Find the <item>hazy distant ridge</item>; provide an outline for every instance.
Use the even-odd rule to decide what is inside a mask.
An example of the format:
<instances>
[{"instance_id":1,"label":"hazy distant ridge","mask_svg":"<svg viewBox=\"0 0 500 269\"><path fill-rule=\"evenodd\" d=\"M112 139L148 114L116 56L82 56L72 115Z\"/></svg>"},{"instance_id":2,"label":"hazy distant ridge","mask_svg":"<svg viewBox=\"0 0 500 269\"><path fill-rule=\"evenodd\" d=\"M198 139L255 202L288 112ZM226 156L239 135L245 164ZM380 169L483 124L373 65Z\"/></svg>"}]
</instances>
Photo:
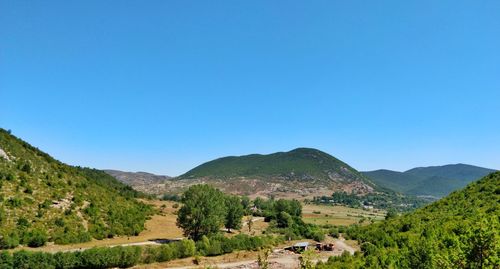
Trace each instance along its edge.
<instances>
[{"instance_id":1,"label":"hazy distant ridge","mask_svg":"<svg viewBox=\"0 0 500 269\"><path fill-rule=\"evenodd\" d=\"M104 170L106 173L114 177L118 180L126 184L131 186L140 185L153 184L160 183L167 180L171 179L171 177L163 175L156 175L151 173L143 172L127 172L118 170L114 170L108 169L109 170Z\"/></svg>"},{"instance_id":2,"label":"hazy distant ridge","mask_svg":"<svg viewBox=\"0 0 500 269\"><path fill-rule=\"evenodd\" d=\"M439 197L445 196L453 191L464 187L471 182L496 171L497 170L464 164L450 164L450 165L423 167L414 168L403 172L380 169L380 170L361 172L366 176L379 185L393 190L408 194L421 195L429 195Z\"/></svg>"}]
</instances>

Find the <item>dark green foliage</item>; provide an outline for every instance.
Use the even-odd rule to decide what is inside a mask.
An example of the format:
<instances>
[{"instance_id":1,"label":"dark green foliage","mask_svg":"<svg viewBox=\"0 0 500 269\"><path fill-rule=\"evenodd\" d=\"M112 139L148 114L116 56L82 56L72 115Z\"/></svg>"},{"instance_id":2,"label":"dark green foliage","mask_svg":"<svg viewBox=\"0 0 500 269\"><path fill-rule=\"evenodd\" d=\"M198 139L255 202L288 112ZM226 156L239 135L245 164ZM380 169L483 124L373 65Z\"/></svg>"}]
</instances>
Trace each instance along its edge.
<instances>
[{"instance_id":1,"label":"dark green foliage","mask_svg":"<svg viewBox=\"0 0 500 269\"><path fill-rule=\"evenodd\" d=\"M224 226L228 229L229 233L232 229L240 229L242 225L242 218L244 214L244 210L240 198L236 196L229 195L225 197L225 207L226 213Z\"/></svg>"},{"instance_id":2,"label":"dark green foliage","mask_svg":"<svg viewBox=\"0 0 500 269\"><path fill-rule=\"evenodd\" d=\"M6 219L6 212L3 206L4 205L0 205L0 226Z\"/></svg>"},{"instance_id":3,"label":"dark green foliage","mask_svg":"<svg viewBox=\"0 0 500 269\"><path fill-rule=\"evenodd\" d=\"M387 190L387 191L362 195L353 194L344 192L334 192L329 198L328 196L314 197L313 202L317 204L337 204L355 208L361 208L364 206L372 206L379 209L393 209L401 212L413 210L429 203L431 200L408 195L403 195Z\"/></svg>"},{"instance_id":4,"label":"dark green foliage","mask_svg":"<svg viewBox=\"0 0 500 269\"><path fill-rule=\"evenodd\" d=\"M243 208L245 216L246 215L250 214L251 201L249 197L247 196L242 196L241 199L241 204Z\"/></svg>"},{"instance_id":5,"label":"dark green foliage","mask_svg":"<svg viewBox=\"0 0 500 269\"><path fill-rule=\"evenodd\" d=\"M76 167L81 174L90 182L94 183L107 189L112 189L119 193L121 196L129 198L146 198L146 195L135 190L128 185L126 185L117 180L112 176L101 170L89 168Z\"/></svg>"},{"instance_id":6,"label":"dark green foliage","mask_svg":"<svg viewBox=\"0 0 500 269\"><path fill-rule=\"evenodd\" d=\"M397 217L397 212L393 209L389 209L391 210L388 210L386 215L385 218L386 220L391 219Z\"/></svg>"},{"instance_id":7,"label":"dark green foliage","mask_svg":"<svg viewBox=\"0 0 500 269\"><path fill-rule=\"evenodd\" d=\"M216 189L208 185L194 185L184 192L182 196L182 206L179 210L177 220L177 225L183 229L185 236L198 241L203 235L212 235L218 233L224 222L226 214L225 205L225 198L223 193Z\"/></svg>"},{"instance_id":8,"label":"dark green foliage","mask_svg":"<svg viewBox=\"0 0 500 269\"><path fill-rule=\"evenodd\" d=\"M8 269L12 268L13 264L13 259L11 254L6 251L0 251L0 269Z\"/></svg>"},{"instance_id":9,"label":"dark green foliage","mask_svg":"<svg viewBox=\"0 0 500 269\"><path fill-rule=\"evenodd\" d=\"M278 229L279 228L287 228L291 227L294 223L294 221L291 215L288 213L284 211L280 211L276 216L276 221Z\"/></svg>"},{"instance_id":10,"label":"dark green foliage","mask_svg":"<svg viewBox=\"0 0 500 269\"><path fill-rule=\"evenodd\" d=\"M287 199L272 200L274 199L264 200L258 197L254 202L255 207L259 210L255 213L258 215L264 216L266 221L270 222L270 225L268 229L269 232L283 234L286 239L292 239L309 238L318 241L322 241L324 238L324 230L315 225L304 223L301 217L302 215L302 206L300 202L296 200L285 200Z\"/></svg>"},{"instance_id":11,"label":"dark green foliage","mask_svg":"<svg viewBox=\"0 0 500 269\"><path fill-rule=\"evenodd\" d=\"M500 184L500 171L469 185L463 190L455 192L443 199L416 211L402 216L389 218L383 222L363 227L353 226L347 230L347 237L356 239L360 242L363 255L358 255L350 258L334 259L318 268L467 268L500 268L500 194L496 192Z\"/></svg>"},{"instance_id":12,"label":"dark green foliage","mask_svg":"<svg viewBox=\"0 0 500 269\"><path fill-rule=\"evenodd\" d=\"M45 230L39 229L33 229L27 233L25 238L23 241L30 247L39 247L44 246L48 239L47 233Z\"/></svg>"},{"instance_id":13,"label":"dark green foliage","mask_svg":"<svg viewBox=\"0 0 500 269\"><path fill-rule=\"evenodd\" d=\"M13 254L13 268L17 268L30 269L34 268L47 269L55 269L55 262L52 254L43 252L30 252L22 250Z\"/></svg>"},{"instance_id":14,"label":"dark green foliage","mask_svg":"<svg viewBox=\"0 0 500 269\"><path fill-rule=\"evenodd\" d=\"M334 173L344 180L349 181L360 180L365 182L371 184L363 175L345 163L326 153L315 149L305 148L299 148L288 152L282 152L266 155L255 154L236 157L227 157L214 160L203 164L195 168L180 176L179 179L202 178L212 178L265 177L263 178L275 177L296 180L323 180L330 181L330 175Z\"/></svg>"},{"instance_id":15,"label":"dark green foliage","mask_svg":"<svg viewBox=\"0 0 500 269\"><path fill-rule=\"evenodd\" d=\"M167 193L162 196L162 200L167 201L173 201L177 202L181 200L181 197L179 195L175 194L169 194Z\"/></svg>"},{"instance_id":16,"label":"dark green foliage","mask_svg":"<svg viewBox=\"0 0 500 269\"><path fill-rule=\"evenodd\" d=\"M138 263L140 259L141 253L140 247L114 247L112 248L94 248L87 250L83 251L80 255L80 263L83 268L104 268L117 267L124 268L132 266Z\"/></svg>"}]
</instances>

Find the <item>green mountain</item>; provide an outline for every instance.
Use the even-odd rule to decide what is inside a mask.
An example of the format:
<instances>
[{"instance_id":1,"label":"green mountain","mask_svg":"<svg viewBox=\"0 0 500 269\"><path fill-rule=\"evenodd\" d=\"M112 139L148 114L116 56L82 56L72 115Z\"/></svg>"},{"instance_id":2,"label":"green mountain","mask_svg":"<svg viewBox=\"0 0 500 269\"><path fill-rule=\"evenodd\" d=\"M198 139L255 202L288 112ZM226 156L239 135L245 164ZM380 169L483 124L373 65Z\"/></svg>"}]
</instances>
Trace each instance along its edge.
<instances>
[{"instance_id":1,"label":"green mountain","mask_svg":"<svg viewBox=\"0 0 500 269\"><path fill-rule=\"evenodd\" d=\"M241 156L236 156L220 158L203 164L178 177L178 179L209 178L276 178L288 180L307 181L326 181L347 182L360 181L371 183L360 173L345 163L326 153L316 149L306 148L298 148L288 152L279 152L267 155L256 154Z\"/></svg>"},{"instance_id":2,"label":"green mountain","mask_svg":"<svg viewBox=\"0 0 500 269\"><path fill-rule=\"evenodd\" d=\"M362 227L356 226L349 229L346 236L358 240L361 246L362 254L337 258L331 258L327 264L319 266L319 268L463 268L500 268L500 172L495 172L440 200L411 213L397 217L392 217L380 223Z\"/></svg>"},{"instance_id":3,"label":"green mountain","mask_svg":"<svg viewBox=\"0 0 500 269\"><path fill-rule=\"evenodd\" d=\"M165 189L172 193L180 192L188 186L193 184L208 183L226 192L241 195L253 195L273 197L313 198L314 196L329 195L335 191L339 191L357 194L373 193L379 190L377 186L364 176L346 163L324 152L310 148L299 148L286 152L279 152L266 155L258 154L224 157L207 162L166 183Z\"/></svg>"},{"instance_id":4,"label":"green mountain","mask_svg":"<svg viewBox=\"0 0 500 269\"><path fill-rule=\"evenodd\" d=\"M365 172L363 174L377 184L384 187L400 192L413 195L426 195L440 197L447 195L453 191L464 187L469 183L495 171L495 170L469 165L462 164L455 164L450 165L414 168L404 172L400 172L388 170L380 170Z\"/></svg>"},{"instance_id":5,"label":"green mountain","mask_svg":"<svg viewBox=\"0 0 500 269\"><path fill-rule=\"evenodd\" d=\"M0 248L11 248L20 244L34 246L43 245L47 240L60 244L88 241L93 238L100 239L121 235L135 235L144 229L145 220L151 212L150 207L136 200L141 194L102 171L93 169L69 166L56 160L47 154L10 134L10 132L0 128Z\"/></svg>"}]
</instances>

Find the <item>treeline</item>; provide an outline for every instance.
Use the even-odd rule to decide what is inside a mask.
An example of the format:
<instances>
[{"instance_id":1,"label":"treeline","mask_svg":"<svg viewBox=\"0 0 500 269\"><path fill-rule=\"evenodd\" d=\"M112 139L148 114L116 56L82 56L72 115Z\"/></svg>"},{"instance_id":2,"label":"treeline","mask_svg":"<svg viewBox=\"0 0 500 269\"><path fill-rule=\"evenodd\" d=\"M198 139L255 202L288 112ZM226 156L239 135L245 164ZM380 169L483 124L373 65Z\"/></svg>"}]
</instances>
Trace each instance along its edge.
<instances>
[{"instance_id":1,"label":"treeline","mask_svg":"<svg viewBox=\"0 0 500 269\"><path fill-rule=\"evenodd\" d=\"M383 222L363 227L357 226L350 226L346 232L349 237L357 239L361 247L361 252L353 256L345 256L337 258L332 258L325 264L318 265L318 268L429 268L487 268L496 269L500 268L500 171L469 185L465 190L455 192L441 200L409 214L398 217L391 218Z\"/></svg>"},{"instance_id":2,"label":"treeline","mask_svg":"<svg viewBox=\"0 0 500 269\"><path fill-rule=\"evenodd\" d=\"M176 259L197 256L211 256L224 254L240 250L256 250L274 245L280 243L279 239L267 236L261 237L252 237L241 234L231 238L217 237L210 238L204 237L196 243L191 240L184 240L158 246L148 246L144 247L134 246L121 247L121 246L107 248L105 247L88 249L88 250L72 252L59 252L54 254L46 252L32 252L23 250L12 253L5 251L0 252L0 269L34 268L45 269L67 269L76 268L80 269L91 268L125 268L140 264L147 264L157 262L164 262Z\"/></svg>"},{"instance_id":3,"label":"treeline","mask_svg":"<svg viewBox=\"0 0 500 269\"><path fill-rule=\"evenodd\" d=\"M411 211L417 208L419 208L429 203L430 201L421 198L389 192L373 193L362 195L343 192L335 192L330 196L322 196L314 197L313 203L318 204L338 204L354 208L371 207L379 209L390 210L390 209L402 212Z\"/></svg>"}]
</instances>

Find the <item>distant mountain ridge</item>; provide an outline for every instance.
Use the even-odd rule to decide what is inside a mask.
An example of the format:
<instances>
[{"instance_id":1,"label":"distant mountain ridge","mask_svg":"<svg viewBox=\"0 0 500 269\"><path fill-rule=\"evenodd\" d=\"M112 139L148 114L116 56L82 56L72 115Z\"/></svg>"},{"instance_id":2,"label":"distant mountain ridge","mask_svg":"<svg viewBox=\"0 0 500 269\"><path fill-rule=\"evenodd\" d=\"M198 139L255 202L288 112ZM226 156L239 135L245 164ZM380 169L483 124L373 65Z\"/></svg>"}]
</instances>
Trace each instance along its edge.
<instances>
[{"instance_id":1,"label":"distant mountain ridge","mask_svg":"<svg viewBox=\"0 0 500 269\"><path fill-rule=\"evenodd\" d=\"M160 183L167 180L169 180L173 177L162 175L158 175L146 172L126 172L124 171L107 169L103 171L110 175L114 177L118 180L128 185L132 186L148 184L155 184Z\"/></svg>"},{"instance_id":2,"label":"distant mountain ridge","mask_svg":"<svg viewBox=\"0 0 500 269\"><path fill-rule=\"evenodd\" d=\"M393 171L384 169L372 171L362 172L362 173L379 185L402 193L414 195L426 195L440 197L447 195L453 191L464 187L471 182L496 171L497 170L464 164L448 164L450 165L423 167L419 167L408 170L404 172Z\"/></svg>"}]
</instances>

